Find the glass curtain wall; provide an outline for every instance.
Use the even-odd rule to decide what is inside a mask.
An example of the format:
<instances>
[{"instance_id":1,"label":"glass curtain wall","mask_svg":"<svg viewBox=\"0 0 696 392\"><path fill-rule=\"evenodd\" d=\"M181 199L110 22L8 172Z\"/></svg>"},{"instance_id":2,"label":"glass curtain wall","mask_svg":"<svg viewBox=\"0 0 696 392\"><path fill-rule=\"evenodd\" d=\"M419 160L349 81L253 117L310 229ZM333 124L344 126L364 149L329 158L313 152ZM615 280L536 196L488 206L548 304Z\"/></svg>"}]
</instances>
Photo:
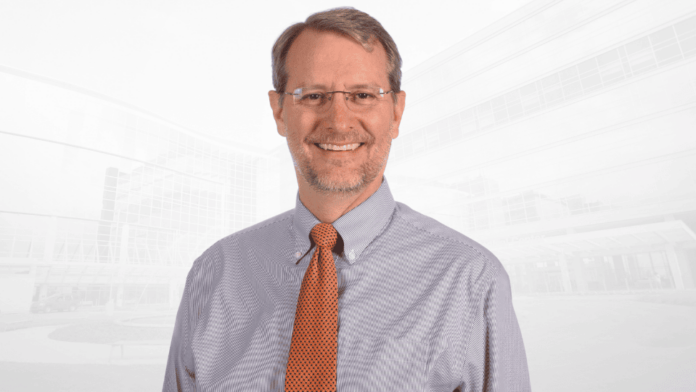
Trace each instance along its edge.
<instances>
[{"instance_id":1,"label":"glass curtain wall","mask_svg":"<svg viewBox=\"0 0 696 392\"><path fill-rule=\"evenodd\" d=\"M696 131L696 5L686 2L614 1L535 1L404 74L403 88L409 97L402 133L394 142L387 172L404 202L486 245L500 258L510 272L514 291L522 293L566 293L594 291L689 288L696 282L696 234Z\"/></svg>"},{"instance_id":2,"label":"glass curtain wall","mask_svg":"<svg viewBox=\"0 0 696 392\"><path fill-rule=\"evenodd\" d=\"M176 304L183 287L183 280L195 258L218 239L255 223L269 210L274 212L277 206L264 204L258 189L268 190L269 184L261 180L273 161L268 155L249 146L239 146L208 138L133 107L104 96L16 70L3 68L0 72L0 156L3 167L2 194L0 201L0 271L3 275L23 275L25 297L3 307L28 309L30 302L61 293L72 293L80 298L83 306L135 306L143 304Z\"/></svg>"}]
</instances>

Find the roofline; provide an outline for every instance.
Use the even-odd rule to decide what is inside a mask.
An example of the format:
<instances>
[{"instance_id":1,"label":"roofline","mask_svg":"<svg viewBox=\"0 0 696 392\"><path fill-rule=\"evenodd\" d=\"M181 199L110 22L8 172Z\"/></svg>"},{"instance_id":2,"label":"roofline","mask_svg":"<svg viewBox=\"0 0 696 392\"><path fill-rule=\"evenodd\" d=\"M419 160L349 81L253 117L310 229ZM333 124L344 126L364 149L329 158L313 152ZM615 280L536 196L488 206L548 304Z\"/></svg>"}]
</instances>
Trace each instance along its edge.
<instances>
[{"instance_id":1,"label":"roofline","mask_svg":"<svg viewBox=\"0 0 696 392\"><path fill-rule=\"evenodd\" d=\"M545 10L561 2L561 0L533 0L499 19L482 29L475 32L453 45L432 56L426 60L405 71L404 72L403 81L409 81L414 79L446 62L452 58L460 55L513 28L519 24Z\"/></svg>"},{"instance_id":2,"label":"roofline","mask_svg":"<svg viewBox=\"0 0 696 392\"><path fill-rule=\"evenodd\" d=\"M176 123L152 112L143 109L127 102L112 97L102 93L66 82L0 64L0 73L5 73L68 90L82 94L98 100L104 101L108 103L167 124L187 134L215 144L223 144L224 148L248 155L259 156L266 158L271 157L268 152L255 146L242 143L231 143L230 141L201 133Z\"/></svg>"}]
</instances>

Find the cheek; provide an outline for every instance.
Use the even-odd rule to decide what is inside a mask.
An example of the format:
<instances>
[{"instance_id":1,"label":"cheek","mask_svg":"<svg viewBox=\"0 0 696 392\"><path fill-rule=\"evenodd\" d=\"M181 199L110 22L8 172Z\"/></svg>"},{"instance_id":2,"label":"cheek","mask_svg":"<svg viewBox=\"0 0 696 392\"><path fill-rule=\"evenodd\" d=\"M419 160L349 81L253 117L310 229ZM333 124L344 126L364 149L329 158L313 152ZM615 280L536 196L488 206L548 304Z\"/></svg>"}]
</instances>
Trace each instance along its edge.
<instances>
[{"instance_id":1,"label":"cheek","mask_svg":"<svg viewBox=\"0 0 696 392\"><path fill-rule=\"evenodd\" d=\"M286 120L286 127L291 130L292 135L302 140L308 135L315 126L316 120L313 116L307 115L298 114L288 115L288 117Z\"/></svg>"},{"instance_id":2,"label":"cheek","mask_svg":"<svg viewBox=\"0 0 696 392\"><path fill-rule=\"evenodd\" d=\"M392 127L393 121L392 114L392 110L388 107L386 107L380 110L379 114L374 117L371 122L375 129L379 129L381 133L386 135L390 135L390 128Z\"/></svg>"},{"instance_id":3,"label":"cheek","mask_svg":"<svg viewBox=\"0 0 696 392\"><path fill-rule=\"evenodd\" d=\"M391 140L392 138L391 123L388 118L381 118L370 122L365 124L365 125L370 132L375 138L379 142L383 142L388 139Z\"/></svg>"}]
</instances>

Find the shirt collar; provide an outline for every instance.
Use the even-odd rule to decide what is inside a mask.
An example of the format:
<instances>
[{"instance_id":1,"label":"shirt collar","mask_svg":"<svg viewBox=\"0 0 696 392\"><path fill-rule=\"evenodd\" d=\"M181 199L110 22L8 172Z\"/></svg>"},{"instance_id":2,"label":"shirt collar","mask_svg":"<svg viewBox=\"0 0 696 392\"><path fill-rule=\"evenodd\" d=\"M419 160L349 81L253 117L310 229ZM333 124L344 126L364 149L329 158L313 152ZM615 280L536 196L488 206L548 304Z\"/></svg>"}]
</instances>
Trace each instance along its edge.
<instances>
[{"instance_id":1,"label":"shirt collar","mask_svg":"<svg viewBox=\"0 0 696 392\"><path fill-rule=\"evenodd\" d=\"M362 252L381 232L390 219L395 207L395 202L389 188L387 180L383 175L383 180L379 188L370 197L335 221L333 225L343 240L344 244L344 256L351 265L359 259ZM296 204L292 224L292 229L295 239L295 261L306 254L311 245L310 232L315 225L321 223L303 204L300 200L298 191L296 199Z\"/></svg>"}]
</instances>

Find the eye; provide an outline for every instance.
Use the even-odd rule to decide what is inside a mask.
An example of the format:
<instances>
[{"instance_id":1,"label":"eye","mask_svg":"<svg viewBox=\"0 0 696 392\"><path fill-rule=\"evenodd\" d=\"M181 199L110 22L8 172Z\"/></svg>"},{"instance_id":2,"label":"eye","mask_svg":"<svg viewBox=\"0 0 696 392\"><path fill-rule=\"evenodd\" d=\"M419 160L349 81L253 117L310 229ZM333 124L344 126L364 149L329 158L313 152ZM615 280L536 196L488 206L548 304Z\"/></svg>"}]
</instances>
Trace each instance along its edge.
<instances>
[{"instance_id":1,"label":"eye","mask_svg":"<svg viewBox=\"0 0 696 392\"><path fill-rule=\"evenodd\" d=\"M312 93L305 95L302 99L314 100L318 100L322 99L323 94L317 93Z\"/></svg>"},{"instance_id":2,"label":"eye","mask_svg":"<svg viewBox=\"0 0 696 392\"><path fill-rule=\"evenodd\" d=\"M356 98L359 100L366 100L372 98L373 98L372 94L364 92L359 92L357 93L356 94Z\"/></svg>"}]
</instances>

